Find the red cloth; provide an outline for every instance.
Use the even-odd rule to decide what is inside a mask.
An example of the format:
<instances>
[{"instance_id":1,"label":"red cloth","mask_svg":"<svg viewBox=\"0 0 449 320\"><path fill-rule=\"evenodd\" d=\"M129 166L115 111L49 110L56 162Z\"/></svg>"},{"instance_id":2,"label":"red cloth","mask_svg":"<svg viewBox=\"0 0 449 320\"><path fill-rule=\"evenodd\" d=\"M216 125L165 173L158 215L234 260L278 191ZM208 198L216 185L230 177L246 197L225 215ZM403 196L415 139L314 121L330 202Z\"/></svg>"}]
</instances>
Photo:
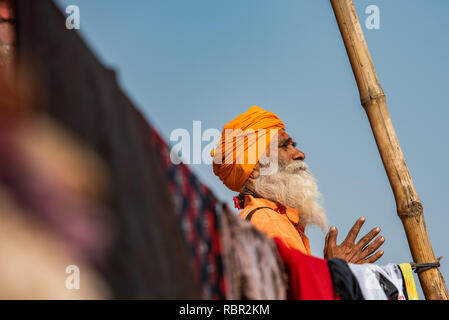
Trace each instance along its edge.
<instances>
[{"instance_id":1,"label":"red cloth","mask_svg":"<svg viewBox=\"0 0 449 320\"><path fill-rule=\"evenodd\" d=\"M287 294L287 299L298 300L340 300L334 290L330 273L328 266L327 261L323 259L307 255L297 250L288 248L280 239L274 238L280 256L284 263L289 280L289 288Z\"/></svg>"}]
</instances>

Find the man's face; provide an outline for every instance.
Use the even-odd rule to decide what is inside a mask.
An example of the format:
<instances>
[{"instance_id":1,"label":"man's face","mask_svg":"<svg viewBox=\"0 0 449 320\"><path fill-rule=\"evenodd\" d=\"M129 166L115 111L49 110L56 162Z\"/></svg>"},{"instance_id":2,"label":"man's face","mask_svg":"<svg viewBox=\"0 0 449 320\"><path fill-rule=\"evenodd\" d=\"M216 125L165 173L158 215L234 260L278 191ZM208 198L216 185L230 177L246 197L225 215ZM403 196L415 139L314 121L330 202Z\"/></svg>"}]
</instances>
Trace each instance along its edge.
<instances>
[{"instance_id":1,"label":"man's face","mask_svg":"<svg viewBox=\"0 0 449 320\"><path fill-rule=\"evenodd\" d=\"M279 164L286 166L298 160L305 161L305 154L296 148L296 144L288 134L283 129L279 131L278 138L278 156Z\"/></svg>"},{"instance_id":2,"label":"man's face","mask_svg":"<svg viewBox=\"0 0 449 320\"><path fill-rule=\"evenodd\" d=\"M324 230L326 227L326 218L325 211L319 202L320 195L316 181L308 168L307 164L303 161L305 157L304 153L297 149L291 137L282 129L278 134L278 154L269 155L271 147L267 149L267 155L263 157L259 160L259 165L261 169L257 168L258 176L254 175L250 181L254 186L254 192L259 196L266 199L279 202L300 212L300 223L303 225L314 224L319 226Z\"/></svg>"}]
</instances>

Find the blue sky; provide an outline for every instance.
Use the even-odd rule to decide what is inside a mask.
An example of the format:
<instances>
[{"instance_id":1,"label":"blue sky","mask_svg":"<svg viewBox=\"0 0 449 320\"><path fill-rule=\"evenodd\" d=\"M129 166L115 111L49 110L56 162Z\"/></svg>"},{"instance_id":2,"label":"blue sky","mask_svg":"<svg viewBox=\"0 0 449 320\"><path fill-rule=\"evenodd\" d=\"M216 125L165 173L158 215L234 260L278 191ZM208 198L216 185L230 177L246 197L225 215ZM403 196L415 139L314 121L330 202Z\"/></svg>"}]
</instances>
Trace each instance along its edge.
<instances>
[{"instance_id":1,"label":"blue sky","mask_svg":"<svg viewBox=\"0 0 449 320\"><path fill-rule=\"evenodd\" d=\"M184 128L192 132L192 121L201 120L203 130L221 127L254 104L274 112L284 121L288 133L296 140L319 184L330 225L337 225L340 242L358 217L365 216L366 221L361 233L367 233L372 227L380 226L386 241L383 247L385 253L379 264L410 262L411 258L402 224L396 214L394 198L366 116L360 104L357 88L329 0L312 1L286 0L194 0L190 1L174 0L57 0L61 8L74 3L80 7L81 26L80 33L104 63L117 70L121 85L138 107L167 140L174 129ZM416 188L424 206L426 223L436 256L449 256L446 238L449 227L449 210L446 202L449 173L448 165L449 107L446 95L449 90L447 75L449 71L449 1L437 0L424 1L414 0L356 0L355 4L379 79L386 95L391 117ZM219 198L230 202L235 193L226 189L214 175L210 165L200 164L191 166L205 184L210 186ZM380 10L380 30L368 30L364 25L367 5L377 5ZM322 256L325 235L317 228L312 227L307 230L314 255ZM449 277L449 263L443 258L441 270L444 276Z\"/></svg>"}]
</instances>

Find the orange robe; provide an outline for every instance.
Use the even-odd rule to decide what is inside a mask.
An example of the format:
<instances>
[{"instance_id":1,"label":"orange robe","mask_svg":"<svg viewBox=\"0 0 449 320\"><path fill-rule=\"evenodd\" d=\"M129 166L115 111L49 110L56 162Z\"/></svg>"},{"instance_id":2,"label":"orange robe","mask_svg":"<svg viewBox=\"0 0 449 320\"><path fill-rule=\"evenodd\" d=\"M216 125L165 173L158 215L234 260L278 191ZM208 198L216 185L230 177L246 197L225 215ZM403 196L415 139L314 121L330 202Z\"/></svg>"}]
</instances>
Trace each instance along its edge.
<instances>
[{"instance_id":1,"label":"orange robe","mask_svg":"<svg viewBox=\"0 0 449 320\"><path fill-rule=\"evenodd\" d=\"M311 255L309 241L304 232L304 226L299 225L299 214L297 210L287 207L285 214L279 213L271 209L265 208L257 210L253 215L250 222L256 227L266 233L269 237L273 238L275 237L280 238L287 247L298 250L308 255ZM255 198L247 194L244 199L244 209L239 214L241 218L245 219L248 214L253 210L259 207L269 207L273 209L277 209L277 204L269 200L261 198Z\"/></svg>"}]
</instances>

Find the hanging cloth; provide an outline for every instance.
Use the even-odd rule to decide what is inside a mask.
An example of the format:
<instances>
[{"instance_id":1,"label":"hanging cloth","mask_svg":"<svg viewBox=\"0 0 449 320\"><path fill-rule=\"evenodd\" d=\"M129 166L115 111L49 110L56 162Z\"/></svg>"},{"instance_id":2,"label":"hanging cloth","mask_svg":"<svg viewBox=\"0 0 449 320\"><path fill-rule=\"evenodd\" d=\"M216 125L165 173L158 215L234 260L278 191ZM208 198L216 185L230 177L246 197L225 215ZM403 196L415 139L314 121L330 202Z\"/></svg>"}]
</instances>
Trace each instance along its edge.
<instances>
[{"instance_id":1,"label":"hanging cloth","mask_svg":"<svg viewBox=\"0 0 449 320\"><path fill-rule=\"evenodd\" d=\"M201 285L203 299L224 299L226 294L221 252L220 233L221 227L218 209L220 208L219 202L209 188L200 182L187 165L182 163L175 165L171 160L169 147L165 141L154 128L151 128L152 139L155 143L155 147L163 167L175 212L178 216L190 256L195 278Z\"/></svg>"},{"instance_id":2,"label":"hanging cloth","mask_svg":"<svg viewBox=\"0 0 449 320\"><path fill-rule=\"evenodd\" d=\"M250 223L243 220L236 214L230 211L227 206L223 206L221 214L221 231L222 257L226 282L226 299L231 300L241 300L245 299L254 300L285 300L287 292L287 278L281 258L280 259L275 242L259 230Z\"/></svg>"},{"instance_id":3,"label":"hanging cloth","mask_svg":"<svg viewBox=\"0 0 449 320\"><path fill-rule=\"evenodd\" d=\"M388 279L394 284L398 291L397 301L398 300L407 300L406 296L408 296L404 293L405 289L403 285L403 279L401 271L399 267L395 264L389 263L389 264L381 266L379 267L388 275Z\"/></svg>"},{"instance_id":4,"label":"hanging cloth","mask_svg":"<svg viewBox=\"0 0 449 320\"><path fill-rule=\"evenodd\" d=\"M417 292L415 283L412 270L410 263L403 263L398 265L402 273L402 274L404 281L408 298L408 300L419 300L418 294Z\"/></svg>"},{"instance_id":5,"label":"hanging cloth","mask_svg":"<svg viewBox=\"0 0 449 320\"><path fill-rule=\"evenodd\" d=\"M285 268L289 281L289 287L287 293L287 298L295 300L340 300L334 289L327 261L319 258L307 255L297 250L288 248L280 238L274 238L281 258L283 260Z\"/></svg>"},{"instance_id":6,"label":"hanging cloth","mask_svg":"<svg viewBox=\"0 0 449 320\"><path fill-rule=\"evenodd\" d=\"M327 260L334 288L338 296L343 300L365 300L358 282L357 279L351 271L346 261L339 259L335 258Z\"/></svg>"},{"instance_id":7,"label":"hanging cloth","mask_svg":"<svg viewBox=\"0 0 449 320\"><path fill-rule=\"evenodd\" d=\"M375 272L365 264L362 265L349 263L348 265L350 269L356 278L362 291L363 297L364 295L365 300L387 300L387 297L384 291L379 282L379 279Z\"/></svg>"},{"instance_id":8,"label":"hanging cloth","mask_svg":"<svg viewBox=\"0 0 449 320\"><path fill-rule=\"evenodd\" d=\"M363 295L366 300L405 300L405 296L402 287L402 279L399 273L394 270L394 265L390 264L385 266L380 266L373 264L353 264L349 263L348 265L351 270L357 279L361 288Z\"/></svg>"}]
</instances>

